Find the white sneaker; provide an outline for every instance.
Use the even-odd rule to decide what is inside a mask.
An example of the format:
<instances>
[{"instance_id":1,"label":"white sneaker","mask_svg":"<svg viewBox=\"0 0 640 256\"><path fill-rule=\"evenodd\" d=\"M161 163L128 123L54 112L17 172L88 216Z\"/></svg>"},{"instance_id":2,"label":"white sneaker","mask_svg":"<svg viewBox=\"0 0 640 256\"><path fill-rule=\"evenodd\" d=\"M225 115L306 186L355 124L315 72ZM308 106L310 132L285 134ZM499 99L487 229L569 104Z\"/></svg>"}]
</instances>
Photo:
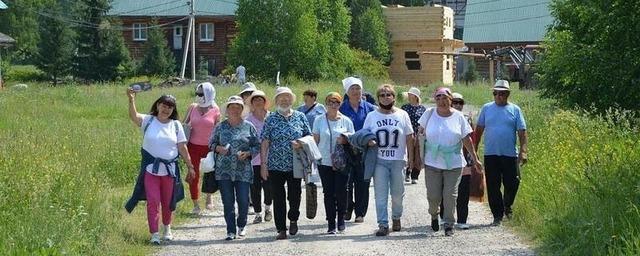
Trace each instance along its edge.
<instances>
[{"instance_id":1,"label":"white sneaker","mask_svg":"<svg viewBox=\"0 0 640 256\"><path fill-rule=\"evenodd\" d=\"M242 237L246 236L246 230L243 226L243 228L239 228L238 230L238 234L241 238Z\"/></svg>"},{"instance_id":2,"label":"white sneaker","mask_svg":"<svg viewBox=\"0 0 640 256\"><path fill-rule=\"evenodd\" d=\"M199 215L201 213L201 209L200 209L199 205L195 204L197 205L194 205L194 207L191 212L194 215Z\"/></svg>"},{"instance_id":3,"label":"white sneaker","mask_svg":"<svg viewBox=\"0 0 640 256\"><path fill-rule=\"evenodd\" d=\"M228 233L226 238L225 239L226 241L230 241L235 239L235 234L233 233Z\"/></svg>"},{"instance_id":4,"label":"white sneaker","mask_svg":"<svg viewBox=\"0 0 640 256\"><path fill-rule=\"evenodd\" d=\"M160 245L161 242L159 233L157 232L153 233L152 232L150 243L154 245Z\"/></svg>"},{"instance_id":5,"label":"white sneaker","mask_svg":"<svg viewBox=\"0 0 640 256\"><path fill-rule=\"evenodd\" d=\"M162 239L168 241L169 241L173 240L173 236L171 230L171 226L169 225L168 225L164 226L164 227Z\"/></svg>"},{"instance_id":6,"label":"white sneaker","mask_svg":"<svg viewBox=\"0 0 640 256\"><path fill-rule=\"evenodd\" d=\"M465 223L456 223L455 226L458 229L466 230L470 228L470 225Z\"/></svg>"}]
</instances>

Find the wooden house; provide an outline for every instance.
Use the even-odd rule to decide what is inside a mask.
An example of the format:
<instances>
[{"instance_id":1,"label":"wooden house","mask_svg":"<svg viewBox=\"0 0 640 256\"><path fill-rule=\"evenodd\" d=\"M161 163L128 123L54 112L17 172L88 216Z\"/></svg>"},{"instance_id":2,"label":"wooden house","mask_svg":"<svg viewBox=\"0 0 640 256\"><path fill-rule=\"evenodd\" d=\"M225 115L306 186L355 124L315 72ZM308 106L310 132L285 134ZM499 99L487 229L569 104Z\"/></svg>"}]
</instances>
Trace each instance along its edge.
<instances>
[{"instance_id":1,"label":"wooden house","mask_svg":"<svg viewBox=\"0 0 640 256\"><path fill-rule=\"evenodd\" d=\"M454 79L454 62L452 56L426 55L419 54L424 51L451 52L463 46L462 41L453 38L454 30L454 11L449 7L434 5L436 6L407 7L395 6L383 8L387 29L391 35L392 60L389 68L390 76L395 82L413 84L427 84L437 82L441 82L445 84L452 84Z\"/></svg>"},{"instance_id":2,"label":"wooden house","mask_svg":"<svg viewBox=\"0 0 640 256\"><path fill-rule=\"evenodd\" d=\"M550 0L537 1L533 3L528 0L497 0L493 1L479 0L468 0L465 16L465 27L463 38L465 45L471 53L485 53L503 47L523 47L527 45L536 45L541 44L548 26L554 22L549 9ZM493 65L496 69L501 68L510 73L514 72L514 66L508 58L495 59L475 58L476 66L482 77L489 78Z\"/></svg>"},{"instance_id":3,"label":"wooden house","mask_svg":"<svg viewBox=\"0 0 640 256\"><path fill-rule=\"evenodd\" d=\"M176 59L176 64L180 65L183 56L188 27L190 10L189 1L161 0L146 0L142 1L122 0L113 0L111 9L107 15L118 17L122 23L125 43L133 59L142 59L148 34L149 26L160 26L163 30L169 46L172 50ZM210 75L218 75L226 66L226 54L236 33L235 14L237 7L237 0L227 0L225 1L195 1L195 17L196 61L200 66L205 65Z\"/></svg>"}]
</instances>

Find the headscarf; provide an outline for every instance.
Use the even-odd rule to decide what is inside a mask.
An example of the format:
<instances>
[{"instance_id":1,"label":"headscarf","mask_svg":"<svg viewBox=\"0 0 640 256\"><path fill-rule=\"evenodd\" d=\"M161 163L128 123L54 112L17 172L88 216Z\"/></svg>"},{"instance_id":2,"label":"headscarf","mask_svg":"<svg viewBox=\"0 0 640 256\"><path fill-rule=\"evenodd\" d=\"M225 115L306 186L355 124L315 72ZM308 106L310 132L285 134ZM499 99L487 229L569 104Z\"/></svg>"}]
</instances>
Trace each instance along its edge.
<instances>
[{"instance_id":1,"label":"headscarf","mask_svg":"<svg viewBox=\"0 0 640 256\"><path fill-rule=\"evenodd\" d=\"M206 82L199 84L198 87L201 87L203 91L204 95L204 102L199 104L200 107L210 107L208 106L218 107L217 103L215 102L216 92L215 88L212 84L208 82Z\"/></svg>"}]
</instances>

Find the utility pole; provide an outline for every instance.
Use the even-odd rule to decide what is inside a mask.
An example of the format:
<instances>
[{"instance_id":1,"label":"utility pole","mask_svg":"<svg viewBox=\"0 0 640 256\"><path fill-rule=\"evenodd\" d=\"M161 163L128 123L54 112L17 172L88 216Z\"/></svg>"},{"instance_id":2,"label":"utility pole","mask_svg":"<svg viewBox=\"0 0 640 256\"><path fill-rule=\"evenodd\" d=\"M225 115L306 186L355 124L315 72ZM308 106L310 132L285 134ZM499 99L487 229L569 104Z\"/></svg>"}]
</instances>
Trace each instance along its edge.
<instances>
[{"instance_id":1,"label":"utility pole","mask_svg":"<svg viewBox=\"0 0 640 256\"><path fill-rule=\"evenodd\" d=\"M192 39L191 44L191 63L192 81L196 81L196 63L195 56L196 58L195 50L196 52L195 45L196 38L195 35L195 29L196 24L195 19L195 0L191 0L191 6L190 4L191 9L190 11L192 27L191 34Z\"/></svg>"},{"instance_id":2,"label":"utility pole","mask_svg":"<svg viewBox=\"0 0 640 256\"><path fill-rule=\"evenodd\" d=\"M190 42L192 32L191 34L192 29L191 17L190 17L188 25L188 30L186 35L186 39L185 46L183 52L181 69L180 76L181 79L184 79L187 59ZM189 4L191 4L190 1Z\"/></svg>"},{"instance_id":3,"label":"utility pole","mask_svg":"<svg viewBox=\"0 0 640 256\"><path fill-rule=\"evenodd\" d=\"M196 68L195 65L195 9L194 5L195 5L194 0L189 0L190 10L190 15L188 27L186 43L184 48L182 64L180 78L185 79L185 73L187 58L189 50L189 46L191 46L191 61L192 81L196 81L195 70Z\"/></svg>"}]
</instances>

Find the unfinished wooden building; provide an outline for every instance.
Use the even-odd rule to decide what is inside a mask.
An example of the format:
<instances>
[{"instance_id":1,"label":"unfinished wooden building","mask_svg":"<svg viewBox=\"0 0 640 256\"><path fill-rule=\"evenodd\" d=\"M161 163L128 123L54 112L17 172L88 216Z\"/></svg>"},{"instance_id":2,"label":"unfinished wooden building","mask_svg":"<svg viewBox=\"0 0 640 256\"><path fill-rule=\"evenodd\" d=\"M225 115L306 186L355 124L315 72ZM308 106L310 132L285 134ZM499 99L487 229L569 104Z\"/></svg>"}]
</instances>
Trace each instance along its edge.
<instances>
[{"instance_id":1,"label":"unfinished wooden building","mask_svg":"<svg viewBox=\"0 0 640 256\"><path fill-rule=\"evenodd\" d=\"M452 9L444 6L435 5L431 6L413 7L391 6L382 9L385 17L387 28L391 35L392 59L389 70L391 78L397 83L402 83L416 85L424 85L437 82L445 84L452 84L454 79L454 61L452 56L440 55L424 55L419 53L426 51L441 52L452 52L457 48L463 47L462 41L453 38L454 30L454 13Z\"/></svg>"}]
</instances>

